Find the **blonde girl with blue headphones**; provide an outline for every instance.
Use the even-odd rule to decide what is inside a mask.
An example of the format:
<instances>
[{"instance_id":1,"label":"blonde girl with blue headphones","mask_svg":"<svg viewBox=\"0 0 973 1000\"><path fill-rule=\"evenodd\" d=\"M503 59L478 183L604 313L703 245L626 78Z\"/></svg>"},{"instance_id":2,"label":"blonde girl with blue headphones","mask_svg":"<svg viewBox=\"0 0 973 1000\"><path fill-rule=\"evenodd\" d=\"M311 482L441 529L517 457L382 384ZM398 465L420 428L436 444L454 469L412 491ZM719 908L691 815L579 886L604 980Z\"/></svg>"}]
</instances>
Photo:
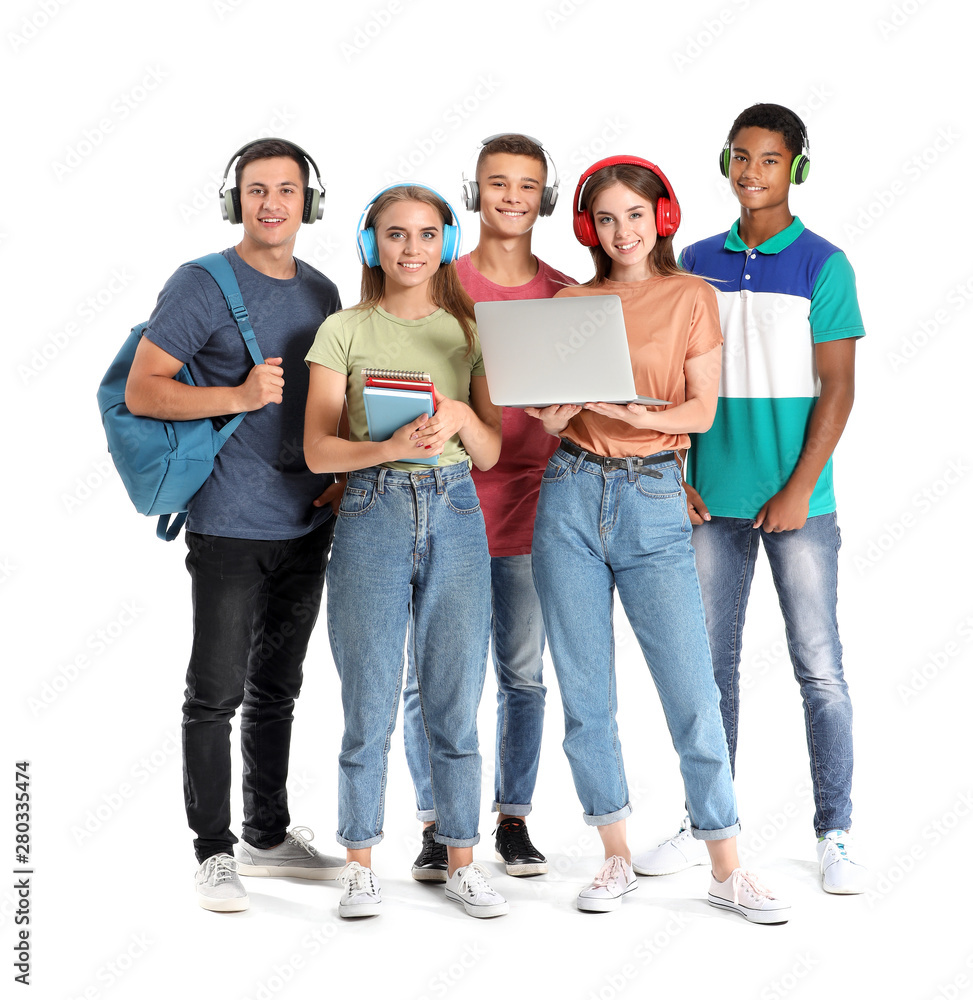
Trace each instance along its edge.
<instances>
[{"instance_id":1,"label":"blonde girl with blue headphones","mask_svg":"<svg viewBox=\"0 0 973 1000\"><path fill-rule=\"evenodd\" d=\"M461 236L451 206L431 188L411 183L384 189L368 204L359 225L358 249L363 265L361 303L331 316L320 328L306 359L311 369L303 447L309 469L348 473L327 574L329 637L341 684L345 726L339 758L339 841L348 851L339 914L347 918L381 913L381 889L371 866L371 848L382 840L388 750L399 701L407 635L416 667L424 724L428 735L438 841L447 846L449 873L445 894L476 917L506 914L508 902L490 886L486 871L472 861L472 848L479 840L480 764L475 718L484 679L490 620L490 565L484 523L470 473L471 462L486 470L498 460L501 416L489 397L471 304L454 271ZM400 426L387 440L370 440L364 406L362 369L401 369L428 373L435 387L435 411ZM339 421L347 400L348 439L339 435Z\"/></svg>"}]
</instances>

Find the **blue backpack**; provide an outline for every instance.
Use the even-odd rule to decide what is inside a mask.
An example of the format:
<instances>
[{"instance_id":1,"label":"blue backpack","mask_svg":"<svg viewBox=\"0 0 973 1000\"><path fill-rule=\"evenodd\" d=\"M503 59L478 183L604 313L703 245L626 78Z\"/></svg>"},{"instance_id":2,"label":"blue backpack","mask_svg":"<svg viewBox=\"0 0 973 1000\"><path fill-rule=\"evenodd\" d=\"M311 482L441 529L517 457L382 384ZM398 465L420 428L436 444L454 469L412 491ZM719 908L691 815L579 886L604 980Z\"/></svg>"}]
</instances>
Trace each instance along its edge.
<instances>
[{"instance_id":1,"label":"blue backpack","mask_svg":"<svg viewBox=\"0 0 973 1000\"><path fill-rule=\"evenodd\" d=\"M100 383L97 396L109 450L116 468L137 511L146 515L159 515L156 536L167 541L175 539L186 519L189 502L213 470L215 456L247 415L241 412L217 431L210 418L173 421L133 415L125 405L125 388L131 366L146 323L140 323L134 327ZM216 280L244 339L255 365L264 363L232 267L221 254L214 252L182 266L201 266ZM195 385L185 364L174 378L188 385ZM170 525L169 520L173 514L177 515Z\"/></svg>"}]
</instances>

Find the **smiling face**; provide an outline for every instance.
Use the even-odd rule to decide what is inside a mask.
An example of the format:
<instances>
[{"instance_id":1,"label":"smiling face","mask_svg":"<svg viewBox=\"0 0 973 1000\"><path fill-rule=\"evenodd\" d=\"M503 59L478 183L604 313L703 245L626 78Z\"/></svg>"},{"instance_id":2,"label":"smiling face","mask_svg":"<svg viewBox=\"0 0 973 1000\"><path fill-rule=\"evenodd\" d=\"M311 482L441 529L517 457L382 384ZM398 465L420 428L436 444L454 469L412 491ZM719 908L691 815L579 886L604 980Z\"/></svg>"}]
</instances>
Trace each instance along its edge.
<instances>
[{"instance_id":1,"label":"smiling face","mask_svg":"<svg viewBox=\"0 0 973 1000\"><path fill-rule=\"evenodd\" d=\"M252 245L247 249L262 250L282 248L292 245L302 222L304 202L304 190L300 168L295 160L285 157L272 157L251 161L243 168L240 185L242 222L245 233L244 242Z\"/></svg>"},{"instance_id":2,"label":"smiling face","mask_svg":"<svg viewBox=\"0 0 973 1000\"><path fill-rule=\"evenodd\" d=\"M546 165L529 156L504 153L492 153L482 158L477 168L476 177L480 195L480 223L501 236L517 237L529 232L538 218L543 190L546 179Z\"/></svg>"},{"instance_id":3,"label":"smiling face","mask_svg":"<svg viewBox=\"0 0 973 1000\"><path fill-rule=\"evenodd\" d=\"M612 280L632 281L650 277L654 271L649 257L658 237L655 221L655 205L651 200L623 184L616 183L595 194L591 208L591 213L600 245L612 262L610 276Z\"/></svg>"},{"instance_id":4,"label":"smiling face","mask_svg":"<svg viewBox=\"0 0 973 1000\"><path fill-rule=\"evenodd\" d=\"M443 224L440 214L433 206L423 202L401 200L390 202L373 221L380 265L387 279L402 289L413 288L426 283L438 269L441 261Z\"/></svg>"},{"instance_id":5,"label":"smiling face","mask_svg":"<svg viewBox=\"0 0 973 1000\"><path fill-rule=\"evenodd\" d=\"M783 134L756 127L747 127L739 130L730 142L729 179L735 195L743 208L753 211L760 210L786 208L789 194L791 164L795 155L786 148Z\"/></svg>"}]
</instances>

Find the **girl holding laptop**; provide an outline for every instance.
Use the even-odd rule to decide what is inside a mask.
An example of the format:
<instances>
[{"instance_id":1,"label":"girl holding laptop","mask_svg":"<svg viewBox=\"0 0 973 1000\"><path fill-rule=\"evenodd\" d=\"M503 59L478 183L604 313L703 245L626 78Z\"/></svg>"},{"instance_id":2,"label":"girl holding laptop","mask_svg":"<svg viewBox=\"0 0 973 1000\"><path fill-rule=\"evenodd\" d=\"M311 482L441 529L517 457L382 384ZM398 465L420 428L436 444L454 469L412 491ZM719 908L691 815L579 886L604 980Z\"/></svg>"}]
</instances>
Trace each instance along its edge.
<instances>
[{"instance_id":1,"label":"girl holding laptop","mask_svg":"<svg viewBox=\"0 0 973 1000\"><path fill-rule=\"evenodd\" d=\"M715 291L702 279L680 270L671 245L679 220L679 204L662 170L642 158L621 155L597 162L582 175L574 199L574 230L580 242L591 249L596 274L587 284L563 289L556 296L616 294L621 298L637 393L672 402L666 406L593 402L526 410L562 441L549 463L542 482L533 542L533 568L565 713L565 748L587 824L598 827L607 860L577 899L580 910L613 910L637 885L626 837L626 819L631 811L616 722L617 701L612 621L613 598L616 587L656 685L680 764L694 837L705 841L713 868L708 900L762 924L786 922L790 908L740 866L735 840L740 828L698 582L677 452L689 446L689 433L707 431L714 418L720 374L722 339Z\"/></svg>"}]
</instances>

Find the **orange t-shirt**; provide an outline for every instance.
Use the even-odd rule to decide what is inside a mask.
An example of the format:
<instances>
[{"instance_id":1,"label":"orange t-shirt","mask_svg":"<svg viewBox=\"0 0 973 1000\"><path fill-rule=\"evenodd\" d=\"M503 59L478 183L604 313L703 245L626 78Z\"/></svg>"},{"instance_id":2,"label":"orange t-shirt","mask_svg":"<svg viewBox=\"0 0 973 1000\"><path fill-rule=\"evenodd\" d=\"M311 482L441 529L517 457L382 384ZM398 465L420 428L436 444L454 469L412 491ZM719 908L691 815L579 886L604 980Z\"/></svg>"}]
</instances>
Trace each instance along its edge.
<instances>
[{"instance_id":1,"label":"orange t-shirt","mask_svg":"<svg viewBox=\"0 0 973 1000\"><path fill-rule=\"evenodd\" d=\"M684 362L721 346L723 341L716 292L703 278L687 274L667 277L654 277L634 282L620 282L607 279L595 286L571 286L559 290L554 297L617 294L621 301L637 394L668 400L675 406L686 401ZM584 450L606 457L646 456L663 451L689 448L689 434L673 434L635 427L623 421L583 410L570 421L562 435ZM668 407L650 407L654 410L662 410Z\"/></svg>"}]
</instances>

